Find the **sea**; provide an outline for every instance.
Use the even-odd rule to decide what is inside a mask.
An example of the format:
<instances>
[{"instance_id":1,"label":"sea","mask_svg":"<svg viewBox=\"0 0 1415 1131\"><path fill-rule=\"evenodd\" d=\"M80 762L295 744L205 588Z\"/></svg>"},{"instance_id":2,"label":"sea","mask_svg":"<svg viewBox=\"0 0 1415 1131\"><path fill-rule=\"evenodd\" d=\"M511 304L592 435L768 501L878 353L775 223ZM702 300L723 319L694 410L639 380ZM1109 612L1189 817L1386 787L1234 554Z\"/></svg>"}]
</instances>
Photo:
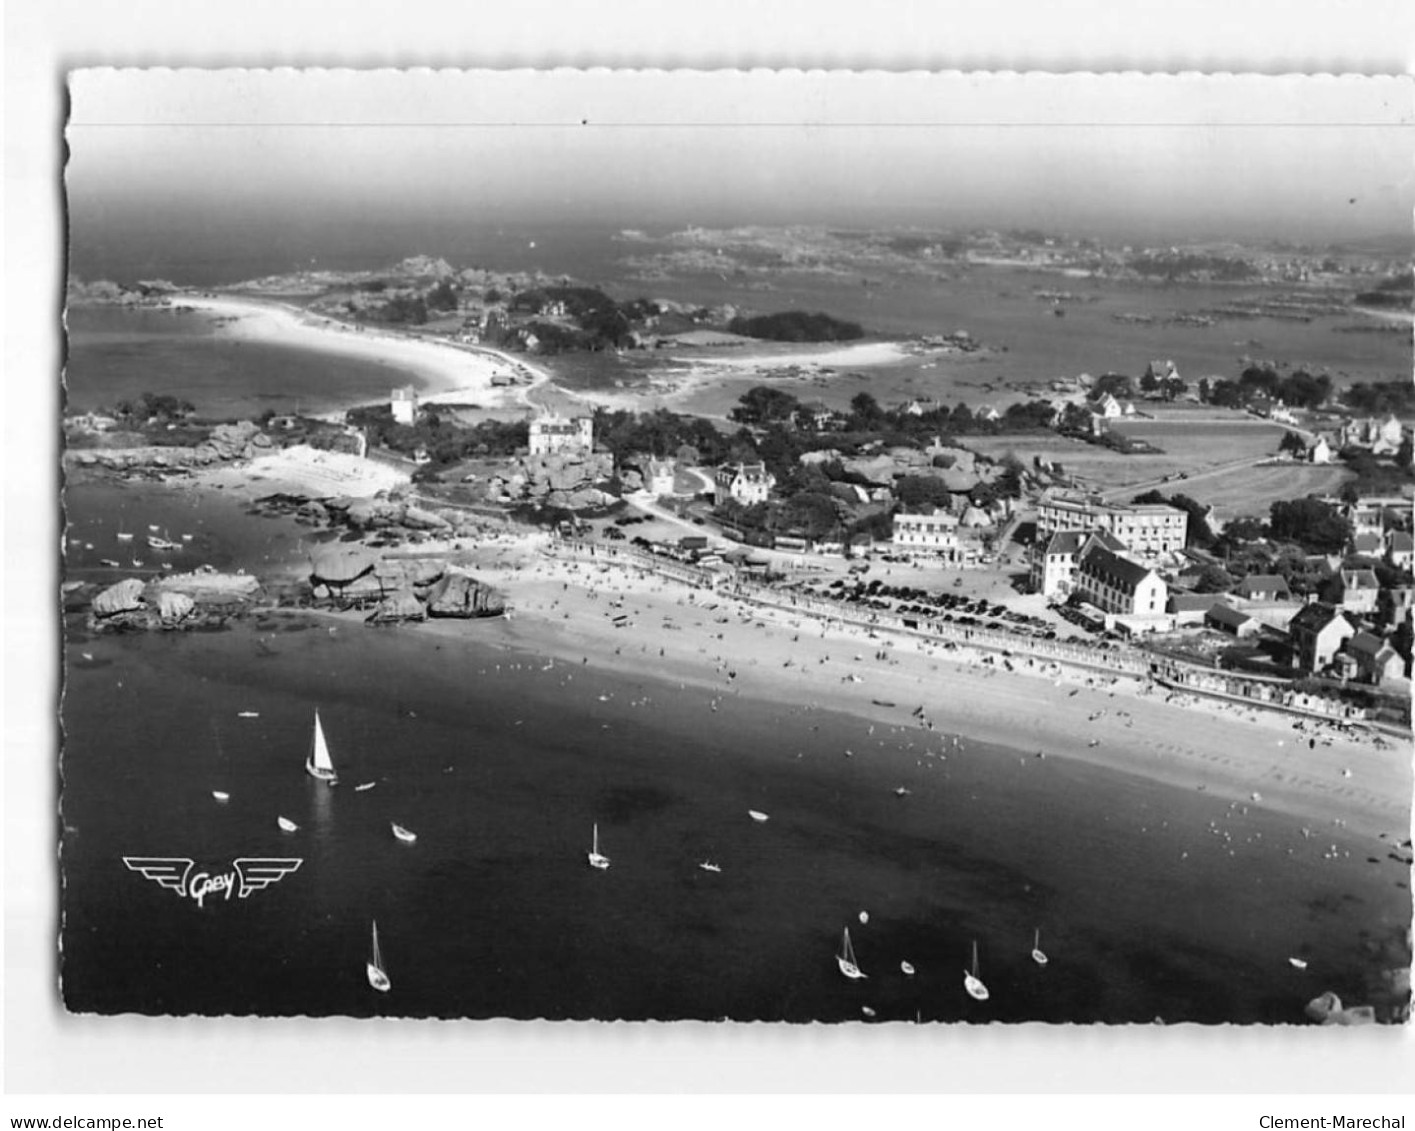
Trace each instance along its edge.
<instances>
[{"instance_id":1,"label":"sea","mask_svg":"<svg viewBox=\"0 0 1415 1131\"><path fill-rule=\"evenodd\" d=\"M458 635L369 627L307 614L274 613L208 632L92 635L77 611L64 613L60 753L60 978L64 1005L75 1013L867 1022L1303 1023L1303 1006L1328 989L1348 1003L1392 1003L1388 971L1408 962L1409 870L1341 830L1252 806L1243 813L1216 796L979 741L966 733L922 731L902 704L896 725L874 727L821 702L793 707L744 677L718 692L540 654L506 622L469 622ZM136 382L236 414L282 394L332 404L366 379L347 360L227 347L198 322L167 313L70 312L69 397L101 399ZM183 544L180 562L259 572L299 565L324 533L253 512L236 498L149 483L74 481L65 486L66 531L56 576L97 582L161 571L144 538L151 528ZM190 898L124 864L135 858L175 861L211 878L245 874L251 859L300 862L270 885ZM317 709L341 779L332 789L303 772ZM391 991L372 991L365 976L375 921ZM842 978L835 959L847 927L865 980ZM972 1001L961 984L975 945L989 1001ZM607 872L585 862L596 824ZM413 845L394 839L391 822L416 832Z\"/></svg>"}]
</instances>

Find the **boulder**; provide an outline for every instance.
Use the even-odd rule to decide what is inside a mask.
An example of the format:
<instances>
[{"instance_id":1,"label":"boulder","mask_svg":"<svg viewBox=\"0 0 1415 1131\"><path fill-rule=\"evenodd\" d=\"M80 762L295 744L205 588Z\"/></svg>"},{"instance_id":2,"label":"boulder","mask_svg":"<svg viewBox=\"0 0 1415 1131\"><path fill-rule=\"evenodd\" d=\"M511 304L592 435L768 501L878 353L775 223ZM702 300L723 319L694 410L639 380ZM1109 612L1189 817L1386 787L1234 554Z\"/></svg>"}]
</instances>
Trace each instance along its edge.
<instances>
[{"instance_id":1,"label":"boulder","mask_svg":"<svg viewBox=\"0 0 1415 1131\"><path fill-rule=\"evenodd\" d=\"M472 576L459 572L448 572L429 592L427 604L428 615L436 617L475 617L495 615L504 610L504 602L495 591L479 582Z\"/></svg>"},{"instance_id":2,"label":"boulder","mask_svg":"<svg viewBox=\"0 0 1415 1131\"><path fill-rule=\"evenodd\" d=\"M405 507L401 520L403 525L417 529L436 530L444 530L450 528L450 523L440 516L428 511L412 506Z\"/></svg>"},{"instance_id":3,"label":"boulder","mask_svg":"<svg viewBox=\"0 0 1415 1131\"><path fill-rule=\"evenodd\" d=\"M367 623L376 624L402 623L408 621L425 619L427 614L422 604L410 590L401 590L383 598L367 619Z\"/></svg>"},{"instance_id":4,"label":"boulder","mask_svg":"<svg viewBox=\"0 0 1415 1131\"><path fill-rule=\"evenodd\" d=\"M142 607L142 597L145 586L141 580L134 578L128 578L109 587L95 597L92 604L92 611L96 616L105 617L137 610Z\"/></svg>"},{"instance_id":5,"label":"boulder","mask_svg":"<svg viewBox=\"0 0 1415 1131\"><path fill-rule=\"evenodd\" d=\"M159 592L157 596L157 611L163 625L176 625L191 616L195 608L195 601L185 593L175 592Z\"/></svg>"},{"instance_id":6,"label":"boulder","mask_svg":"<svg viewBox=\"0 0 1415 1131\"><path fill-rule=\"evenodd\" d=\"M431 585L443 576L446 569L445 562L436 558L385 558L379 560L373 572L386 592Z\"/></svg>"},{"instance_id":7,"label":"boulder","mask_svg":"<svg viewBox=\"0 0 1415 1131\"><path fill-rule=\"evenodd\" d=\"M353 547L337 546L322 546L311 559L311 578L317 583L322 582L331 586L346 586L374 569L377 558L368 551Z\"/></svg>"}]
</instances>

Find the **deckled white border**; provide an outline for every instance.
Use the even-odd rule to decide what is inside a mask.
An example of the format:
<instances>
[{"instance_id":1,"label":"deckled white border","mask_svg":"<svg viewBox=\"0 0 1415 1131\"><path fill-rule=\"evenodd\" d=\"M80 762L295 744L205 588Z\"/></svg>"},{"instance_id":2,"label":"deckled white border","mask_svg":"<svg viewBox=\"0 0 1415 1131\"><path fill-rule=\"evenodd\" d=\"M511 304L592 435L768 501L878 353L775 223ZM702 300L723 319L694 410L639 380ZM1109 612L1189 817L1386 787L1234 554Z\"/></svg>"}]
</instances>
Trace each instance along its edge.
<instances>
[{"instance_id":1,"label":"deckled white border","mask_svg":"<svg viewBox=\"0 0 1415 1131\"><path fill-rule=\"evenodd\" d=\"M38 470L55 467L55 450L37 441L47 426L14 411L6 415L6 858L6 1083L8 1091L321 1090L823 1090L1285 1091L1291 1089L1378 1091L1406 1086L1395 1072L1409 1062L1409 1035L1346 1032L1340 1040L1290 1042L1263 1030L1191 1033L1177 1030L1031 1029L910 1032L785 1027L448 1025L293 1022L210 1023L128 1019L98 1023L63 1018L53 1003L53 664L56 651L51 553L57 546L53 490L33 490ZM190 3L110 6L84 1L6 11L6 371L13 389L25 381L49 390L57 355L52 335L61 287L55 253L61 68L91 63L328 63L364 66L430 64L792 65L989 68L1406 72L1415 53L1415 11L1403 2L1295 6L1220 0L1148 6L1119 2L942 11L922 4L783 5L778 9L720 0L672 15L667 6L630 0L579 8L525 2L497 10L386 4L369 18L368 4L233 3L194 20Z\"/></svg>"}]
</instances>

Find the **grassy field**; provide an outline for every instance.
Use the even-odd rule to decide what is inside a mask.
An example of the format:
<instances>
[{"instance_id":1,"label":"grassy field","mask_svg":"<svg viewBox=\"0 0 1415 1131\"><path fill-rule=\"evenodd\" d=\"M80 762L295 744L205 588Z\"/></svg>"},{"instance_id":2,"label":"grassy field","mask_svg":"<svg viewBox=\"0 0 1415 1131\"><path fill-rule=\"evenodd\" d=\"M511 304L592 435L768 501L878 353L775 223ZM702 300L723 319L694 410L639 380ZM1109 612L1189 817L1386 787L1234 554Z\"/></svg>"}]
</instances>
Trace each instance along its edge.
<instances>
[{"instance_id":1,"label":"grassy field","mask_svg":"<svg viewBox=\"0 0 1415 1131\"><path fill-rule=\"evenodd\" d=\"M1340 466L1293 464L1241 468L1217 474L1198 481L1188 493L1204 502L1215 505L1227 516L1250 515L1266 515L1271 501L1298 498L1311 494L1336 494L1350 473Z\"/></svg>"},{"instance_id":2,"label":"grassy field","mask_svg":"<svg viewBox=\"0 0 1415 1131\"><path fill-rule=\"evenodd\" d=\"M1348 473L1336 466L1287 465L1227 467L1237 461L1251 461L1275 454L1285 428L1262 421L1230 418L1219 420L1131 421L1114 426L1116 432L1163 448L1162 454L1127 455L1051 434L1031 436L969 437L966 445L994 459L1010 452L1029 465L1035 456L1058 463L1085 486L1104 492L1142 491L1154 487L1169 493L1179 491L1233 513L1264 513L1272 500L1300 497L1310 493L1335 492Z\"/></svg>"}]
</instances>

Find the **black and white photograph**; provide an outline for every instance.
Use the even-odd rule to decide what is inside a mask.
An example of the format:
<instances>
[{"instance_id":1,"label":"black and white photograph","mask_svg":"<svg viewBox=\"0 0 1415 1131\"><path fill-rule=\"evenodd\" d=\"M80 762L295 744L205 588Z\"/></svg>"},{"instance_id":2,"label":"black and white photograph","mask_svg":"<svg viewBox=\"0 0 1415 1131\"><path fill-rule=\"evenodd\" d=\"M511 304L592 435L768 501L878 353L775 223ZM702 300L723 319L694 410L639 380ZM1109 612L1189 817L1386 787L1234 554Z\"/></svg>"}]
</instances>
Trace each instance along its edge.
<instances>
[{"instance_id":1,"label":"black and white photograph","mask_svg":"<svg viewBox=\"0 0 1415 1131\"><path fill-rule=\"evenodd\" d=\"M67 76L62 474L58 993L70 1015L910 1024L1393 1026L1409 1021L1411 960L1412 258L1408 85L1394 79L1220 75L78 68Z\"/></svg>"}]
</instances>

